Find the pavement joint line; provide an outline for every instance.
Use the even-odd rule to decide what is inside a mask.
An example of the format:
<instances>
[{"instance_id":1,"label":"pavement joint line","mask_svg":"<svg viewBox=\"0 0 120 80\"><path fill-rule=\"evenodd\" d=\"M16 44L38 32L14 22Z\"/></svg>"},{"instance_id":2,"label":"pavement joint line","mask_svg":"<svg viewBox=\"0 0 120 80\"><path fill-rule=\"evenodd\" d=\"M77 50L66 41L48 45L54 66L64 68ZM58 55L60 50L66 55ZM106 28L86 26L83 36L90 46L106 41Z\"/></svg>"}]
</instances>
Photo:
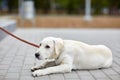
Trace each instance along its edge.
<instances>
[{"instance_id":1,"label":"pavement joint line","mask_svg":"<svg viewBox=\"0 0 120 80\"><path fill-rule=\"evenodd\" d=\"M109 75L104 72L105 71L101 70L104 74L106 74L106 76L111 80L112 80Z\"/></svg>"},{"instance_id":2,"label":"pavement joint line","mask_svg":"<svg viewBox=\"0 0 120 80\"><path fill-rule=\"evenodd\" d=\"M80 80L81 80L81 79L77 71L75 71L75 72Z\"/></svg>"},{"instance_id":3,"label":"pavement joint line","mask_svg":"<svg viewBox=\"0 0 120 80\"><path fill-rule=\"evenodd\" d=\"M21 75L24 63L25 59L27 53L26 53L24 57L23 62L21 69L19 76L19 80L21 77ZM26 48L26 51L23 52L27 52L28 49L28 47L24 47Z\"/></svg>"},{"instance_id":4,"label":"pavement joint line","mask_svg":"<svg viewBox=\"0 0 120 80\"><path fill-rule=\"evenodd\" d=\"M95 80L97 80L94 75L89 71L91 70L88 70L88 71Z\"/></svg>"},{"instance_id":5,"label":"pavement joint line","mask_svg":"<svg viewBox=\"0 0 120 80\"><path fill-rule=\"evenodd\" d=\"M112 68L116 73L120 75L119 71L118 73L114 68Z\"/></svg>"}]
</instances>

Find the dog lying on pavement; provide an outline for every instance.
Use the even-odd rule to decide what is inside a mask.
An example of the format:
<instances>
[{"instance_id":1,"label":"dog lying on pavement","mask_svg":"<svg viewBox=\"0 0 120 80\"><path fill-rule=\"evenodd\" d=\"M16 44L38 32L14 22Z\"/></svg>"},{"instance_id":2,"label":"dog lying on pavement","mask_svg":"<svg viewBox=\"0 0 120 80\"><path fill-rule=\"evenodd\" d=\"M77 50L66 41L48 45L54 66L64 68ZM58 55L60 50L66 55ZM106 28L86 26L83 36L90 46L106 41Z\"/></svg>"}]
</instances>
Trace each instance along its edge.
<instances>
[{"instance_id":1,"label":"dog lying on pavement","mask_svg":"<svg viewBox=\"0 0 120 80\"><path fill-rule=\"evenodd\" d=\"M92 69L107 68L111 66L112 64L112 53L110 49L103 45L89 45L85 43L79 41L69 40L64 40L60 38L48 37L44 39L43 40L40 44L40 47L35 54L35 57L40 60L43 60L43 62L38 65L35 66L31 68L31 71L33 71L32 75L35 77L38 76L45 75L53 73L60 73L71 72L72 69ZM51 62L55 62L57 66L50 67L46 68L44 67Z\"/></svg>"}]
</instances>

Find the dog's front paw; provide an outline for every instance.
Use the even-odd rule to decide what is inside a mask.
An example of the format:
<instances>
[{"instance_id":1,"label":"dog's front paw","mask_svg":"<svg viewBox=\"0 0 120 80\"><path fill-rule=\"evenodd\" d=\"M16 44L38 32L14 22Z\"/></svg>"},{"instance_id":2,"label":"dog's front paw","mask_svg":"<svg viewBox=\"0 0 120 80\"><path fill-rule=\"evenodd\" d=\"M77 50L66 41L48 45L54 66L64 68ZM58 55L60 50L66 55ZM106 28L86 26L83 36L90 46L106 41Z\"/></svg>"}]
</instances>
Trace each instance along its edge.
<instances>
[{"instance_id":1,"label":"dog's front paw","mask_svg":"<svg viewBox=\"0 0 120 80\"><path fill-rule=\"evenodd\" d=\"M42 70L36 70L38 71L34 71L32 74L33 77L36 77L46 75L46 74L47 73Z\"/></svg>"},{"instance_id":2,"label":"dog's front paw","mask_svg":"<svg viewBox=\"0 0 120 80\"><path fill-rule=\"evenodd\" d=\"M33 72L32 75L33 77L37 77L40 76L40 73L37 71Z\"/></svg>"},{"instance_id":3,"label":"dog's front paw","mask_svg":"<svg viewBox=\"0 0 120 80\"><path fill-rule=\"evenodd\" d=\"M36 71L32 73L33 78L34 77L37 77L38 75L38 73Z\"/></svg>"},{"instance_id":4,"label":"dog's front paw","mask_svg":"<svg viewBox=\"0 0 120 80\"><path fill-rule=\"evenodd\" d=\"M33 72L38 69L34 67L32 67L31 70Z\"/></svg>"}]
</instances>

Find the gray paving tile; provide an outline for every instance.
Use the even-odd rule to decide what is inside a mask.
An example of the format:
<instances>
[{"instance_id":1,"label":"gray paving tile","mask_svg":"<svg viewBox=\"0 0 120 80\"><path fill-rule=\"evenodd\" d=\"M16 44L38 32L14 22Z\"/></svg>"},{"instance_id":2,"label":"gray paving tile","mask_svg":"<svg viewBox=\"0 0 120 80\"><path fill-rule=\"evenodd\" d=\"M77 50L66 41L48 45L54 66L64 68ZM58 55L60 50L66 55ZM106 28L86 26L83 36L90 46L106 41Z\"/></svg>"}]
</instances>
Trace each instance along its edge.
<instances>
[{"instance_id":1,"label":"gray paving tile","mask_svg":"<svg viewBox=\"0 0 120 80\"><path fill-rule=\"evenodd\" d=\"M67 80L81 80L79 79L64 79Z\"/></svg>"},{"instance_id":2,"label":"gray paving tile","mask_svg":"<svg viewBox=\"0 0 120 80\"><path fill-rule=\"evenodd\" d=\"M47 74L46 76L44 76L36 77L35 80L51 80Z\"/></svg>"},{"instance_id":3,"label":"gray paving tile","mask_svg":"<svg viewBox=\"0 0 120 80\"><path fill-rule=\"evenodd\" d=\"M70 72L72 73L66 73L64 74L65 78L74 78L72 79L76 78L79 78L76 72L74 71Z\"/></svg>"},{"instance_id":4,"label":"gray paving tile","mask_svg":"<svg viewBox=\"0 0 120 80\"><path fill-rule=\"evenodd\" d=\"M77 71L75 72L77 72L79 76L90 76L91 75L87 70L81 71L83 70L79 71L81 70Z\"/></svg>"},{"instance_id":5,"label":"gray paving tile","mask_svg":"<svg viewBox=\"0 0 120 80\"><path fill-rule=\"evenodd\" d=\"M19 73L21 72L21 67L10 67L8 70L8 72L12 72Z\"/></svg>"},{"instance_id":6,"label":"gray paving tile","mask_svg":"<svg viewBox=\"0 0 120 80\"><path fill-rule=\"evenodd\" d=\"M111 79L114 80L120 80L120 75L114 75L110 76Z\"/></svg>"},{"instance_id":7,"label":"gray paving tile","mask_svg":"<svg viewBox=\"0 0 120 80\"><path fill-rule=\"evenodd\" d=\"M109 68L107 69L103 69L104 72L108 75L115 75L119 74L112 69L113 68Z\"/></svg>"},{"instance_id":8,"label":"gray paving tile","mask_svg":"<svg viewBox=\"0 0 120 80\"><path fill-rule=\"evenodd\" d=\"M19 78L6 78L3 80L19 80Z\"/></svg>"},{"instance_id":9,"label":"gray paving tile","mask_svg":"<svg viewBox=\"0 0 120 80\"><path fill-rule=\"evenodd\" d=\"M24 60L24 56L17 56L17 54L14 58L14 61L20 61Z\"/></svg>"},{"instance_id":10,"label":"gray paving tile","mask_svg":"<svg viewBox=\"0 0 120 80\"><path fill-rule=\"evenodd\" d=\"M3 60L4 61L12 61L14 57L11 57L5 56Z\"/></svg>"},{"instance_id":11,"label":"gray paving tile","mask_svg":"<svg viewBox=\"0 0 120 80\"><path fill-rule=\"evenodd\" d=\"M0 64L4 65L8 65L12 63L12 60L3 60L3 62L2 60Z\"/></svg>"},{"instance_id":12,"label":"gray paving tile","mask_svg":"<svg viewBox=\"0 0 120 80\"><path fill-rule=\"evenodd\" d=\"M34 77L30 76L22 76L21 75L20 80L34 80Z\"/></svg>"},{"instance_id":13,"label":"gray paving tile","mask_svg":"<svg viewBox=\"0 0 120 80\"><path fill-rule=\"evenodd\" d=\"M31 65L27 64L29 65L23 65L23 69L27 69L30 70L32 66L33 67L35 65Z\"/></svg>"},{"instance_id":14,"label":"gray paving tile","mask_svg":"<svg viewBox=\"0 0 120 80\"><path fill-rule=\"evenodd\" d=\"M107 74L105 74L100 70L90 70L90 73L97 79L102 79L100 78L106 79L110 79L105 75Z\"/></svg>"},{"instance_id":15,"label":"gray paving tile","mask_svg":"<svg viewBox=\"0 0 120 80\"><path fill-rule=\"evenodd\" d=\"M120 74L120 67L113 67L113 71L114 70Z\"/></svg>"},{"instance_id":16,"label":"gray paving tile","mask_svg":"<svg viewBox=\"0 0 120 80\"><path fill-rule=\"evenodd\" d=\"M98 79L95 80L110 80L112 79L107 79L102 78Z\"/></svg>"},{"instance_id":17,"label":"gray paving tile","mask_svg":"<svg viewBox=\"0 0 120 80\"><path fill-rule=\"evenodd\" d=\"M28 70L23 70L21 71L21 75L24 76L24 75L27 76L31 76L32 74L30 70L31 69L26 69Z\"/></svg>"},{"instance_id":18,"label":"gray paving tile","mask_svg":"<svg viewBox=\"0 0 120 80\"><path fill-rule=\"evenodd\" d=\"M25 56L25 53L23 52L15 54L18 56Z\"/></svg>"},{"instance_id":19,"label":"gray paving tile","mask_svg":"<svg viewBox=\"0 0 120 80\"><path fill-rule=\"evenodd\" d=\"M3 69L8 69L10 65L0 65L0 70Z\"/></svg>"},{"instance_id":20,"label":"gray paving tile","mask_svg":"<svg viewBox=\"0 0 120 80\"><path fill-rule=\"evenodd\" d=\"M16 64L14 63L19 63L23 64L24 60L21 60L15 59L11 62L13 63Z\"/></svg>"},{"instance_id":21,"label":"gray paving tile","mask_svg":"<svg viewBox=\"0 0 120 80\"><path fill-rule=\"evenodd\" d=\"M5 78L17 78L18 79L20 75L18 74L20 73L14 73L10 72L12 73L7 73Z\"/></svg>"},{"instance_id":22,"label":"gray paving tile","mask_svg":"<svg viewBox=\"0 0 120 80\"><path fill-rule=\"evenodd\" d=\"M7 52L6 57L14 57L15 56L15 52L14 54L12 53L8 53Z\"/></svg>"},{"instance_id":23,"label":"gray paving tile","mask_svg":"<svg viewBox=\"0 0 120 80\"><path fill-rule=\"evenodd\" d=\"M31 60L25 60L24 63L26 65L33 65L34 63L34 61L30 59Z\"/></svg>"},{"instance_id":24,"label":"gray paving tile","mask_svg":"<svg viewBox=\"0 0 120 80\"><path fill-rule=\"evenodd\" d=\"M90 75L91 76L80 76L80 80L95 80L95 78Z\"/></svg>"},{"instance_id":25,"label":"gray paving tile","mask_svg":"<svg viewBox=\"0 0 120 80\"><path fill-rule=\"evenodd\" d=\"M4 76L1 76L0 74L0 80L4 80Z\"/></svg>"},{"instance_id":26,"label":"gray paving tile","mask_svg":"<svg viewBox=\"0 0 120 80\"><path fill-rule=\"evenodd\" d=\"M64 78L63 74L51 74L53 75L49 75L50 80L64 80Z\"/></svg>"},{"instance_id":27,"label":"gray paving tile","mask_svg":"<svg viewBox=\"0 0 120 80\"><path fill-rule=\"evenodd\" d=\"M5 76L7 72L7 70L5 69L1 69L0 72L0 76Z\"/></svg>"},{"instance_id":28,"label":"gray paving tile","mask_svg":"<svg viewBox=\"0 0 120 80\"><path fill-rule=\"evenodd\" d=\"M2 60L2 58L0 58L0 63Z\"/></svg>"},{"instance_id":29,"label":"gray paving tile","mask_svg":"<svg viewBox=\"0 0 120 80\"><path fill-rule=\"evenodd\" d=\"M89 71L85 70L83 71L77 71L77 72L79 76L80 80L95 80L95 79L91 74Z\"/></svg>"},{"instance_id":30,"label":"gray paving tile","mask_svg":"<svg viewBox=\"0 0 120 80\"><path fill-rule=\"evenodd\" d=\"M118 73L120 74L120 66L118 64L114 63L113 64L112 69Z\"/></svg>"},{"instance_id":31,"label":"gray paving tile","mask_svg":"<svg viewBox=\"0 0 120 80\"><path fill-rule=\"evenodd\" d=\"M22 67L23 63L13 63L12 62L11 67Z\"/></svg>"}]
</instances>

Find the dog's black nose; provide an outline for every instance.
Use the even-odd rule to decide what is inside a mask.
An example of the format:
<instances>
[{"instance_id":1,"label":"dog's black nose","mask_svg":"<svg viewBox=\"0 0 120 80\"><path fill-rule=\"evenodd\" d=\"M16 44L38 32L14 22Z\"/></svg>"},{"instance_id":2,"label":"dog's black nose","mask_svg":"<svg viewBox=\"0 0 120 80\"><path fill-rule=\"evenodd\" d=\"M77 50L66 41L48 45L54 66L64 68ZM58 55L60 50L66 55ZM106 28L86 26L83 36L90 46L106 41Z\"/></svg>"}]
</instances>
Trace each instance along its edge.
<instances>
[{"instance_id":1,"label":"dog's black nose","mask_svg":"<svg viewBox=\"0 0 120 80\"><path fill-rule=\"evenodd\" d=\"M41 55L39 53L35 53L35 57L39 57Z\"/></svg>"}]
</instances>

